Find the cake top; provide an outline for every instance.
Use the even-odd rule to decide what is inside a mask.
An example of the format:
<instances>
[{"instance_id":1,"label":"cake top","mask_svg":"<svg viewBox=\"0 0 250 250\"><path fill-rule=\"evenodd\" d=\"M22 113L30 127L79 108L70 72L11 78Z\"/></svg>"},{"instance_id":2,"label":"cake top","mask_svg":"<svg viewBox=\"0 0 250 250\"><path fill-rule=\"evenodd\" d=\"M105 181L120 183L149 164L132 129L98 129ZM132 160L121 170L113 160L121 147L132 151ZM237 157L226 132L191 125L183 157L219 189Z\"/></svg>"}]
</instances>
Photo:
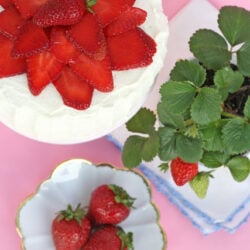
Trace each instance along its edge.
<instances>
[{"instance_id":1,"label":"cake top","mask_svg":"<svg viewBox=\"0 0 250 250\"><path fill-rule=\"evenodd\" d=\"M162 41L166 47L167 27L167 22L159 2L155 1L150 2L125 0L114 1L110 0L84 1L48 0L50 1L40 1L39 5L20 4L23 1L13 1L14 4L7 5L0 15L0 42L5 49L2 53L4 57L0 62L1 67L0 76L0 94L3 98L2 104L8 111L1 109L0 118L6 125L27 136L39 140L58 143L79 142L98 137L105 134L126 121L131 112L137 104L136 98L140 104L152 85L155 77L162 65L162 61L151 73L154 79L148 80L149 84L143 82L146 92L141 93L135 88L136 84L144 81L143 77L145 70L153 64L160 47L157 40L160 33L164 34ZM114 109L115 104L120 104L120 111ZM66 127L69 127L75 131L68 133ZM95 124L103 122L102 128ZM166 48L160 52L165 56ZM161 29L157 20L164 25ZM116 114L123 110L123 116ZM122 99L127 95L126 104ZM7 101L7 96L11 96L11 100ZM109 6L106 10L103 6ZM156 18L156 12L160 14ZM84 127L78 128L79 124ZM130 104L130 99L134 99ZM59 137L68 137L63 139Z\"/></svg>"}]
</instances>

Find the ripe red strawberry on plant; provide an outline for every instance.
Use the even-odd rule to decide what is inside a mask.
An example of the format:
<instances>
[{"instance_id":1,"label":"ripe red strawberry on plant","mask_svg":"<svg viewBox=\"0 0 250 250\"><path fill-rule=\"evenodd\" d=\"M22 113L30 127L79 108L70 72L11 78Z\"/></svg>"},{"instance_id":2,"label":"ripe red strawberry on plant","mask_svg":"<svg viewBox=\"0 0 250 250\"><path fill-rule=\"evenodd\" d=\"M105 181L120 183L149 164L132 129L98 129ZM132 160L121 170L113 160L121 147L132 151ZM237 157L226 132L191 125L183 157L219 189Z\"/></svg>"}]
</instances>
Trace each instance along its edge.
<instances>
[{"instance_id":1,"label":"ripe red strawberry on plant","mask_svg":"<svg viewBox=\"0 0 250 250\"><path fill-rule=\"evenodd\" d=\"M127 218L129 214L134 202L134 198L130 197L126 191L121 187L114 184L110 184L108 185L104 184L96 188L92 193L90 201L89 212L90 216L96 224L117 224L121 222Z\"/></svg>"},{"instance_id":2,"label":"ripe red strawberry on plant","mask_svg":"<svg viewBox=\"0 0 250 250\"><path fill-rule=\"evenodd\" d=\"M44 5L40 7L34 15L33 20L33 21L36 25L44 27L56 25L70 25L76 23L81 20L82 17L85 11L85 7L84 2L83 0L48 0Z\"/></svg>"},{"instance_id":3,"label":"ripe red strawberry on plant","mask_svg":"<svg viewBox=\"0 0 250 250\"><path fill-rule=\"evenodd\" d=\"M13 76L19 74L24 73L26 69L25 59L21 58L13 58L11 54L12 53L13 45L13 41L12 41L8 39L4 36L0 34L0 78L4 77Z\"/></svg>"},{"instance_id":4,"label":"ripe red strawberry on plant","mask_svg":"<svg viewBox=\"0 0 250 250\"><path fill-rule=\"evenodd\" d=\"M85 109L89 107L91 103L93 94L93 87L87 82L82 79L78 76L67 66L64 67L64 68L58 77L58 78L53 81L53 83L57 90L60 94L62 97L64 104L68 106L72 107L76 109L81 110Z\"/></svg>"},{"instance_id":5,"label":"ripe red strawberry on plant","mask_svg":"<svg viewBox=\"0 0 250 250\"><path fill-rule=\"evenodd\" d=\"M0 33L12 40L14 40L16 37L18 33L19 28L23 25L24 21L20 14L16 9L15 7L11 6L10 6L1 12L0 13Z\"/></svg>"},{"instance_id":6,"label":"ripe red strawberry on plant","mask_svg":"<svg viewBox=\"0 0 250 250\"><path fill-rule=\"evenodd\" d=\"M21 14L24 19L28 19L33 16L36 11L49 0L12 0L13 3Z\"/></svg>"},{"instance_id":7,"label":"ripe red strawberry on plant","mask_svg":"<svg viewBox=\"0 0 250 250\"><path fill-rule=\"evenodd\" d=\"M181 158L177 157L171 161L170 167L172 176L175 182L178 186L181 186L188 182L195 177L198 173L198 164L196 163L192 163L184 162Z\"/></svg>"},{"instance_id":8,"label":"ripe red strawberry on plant","mask_svg":"<svg viewBox=\"0 0 250 250\"><path fill-rule=\"evenodd\" d=\"M56 250L79 250L86 243L88 238L91 231L91 226L90 222L86 216L85 210L81 208L79 204L74 211L71 206L72 205L68 205L67 209L59 212L59 213L53 221L52 224L52 235Z\"/></svg>"},{"instance_id":9,"label":"ripe red strawberry on plant","mask_svg":"<svg viewBox=\"0 0 250 250\"><path fill-rule=\"evenodd\" d=\"M101 227L95 231L94 231L86 245L83 248L83 250L130 250L134 249L133 246L133 236L131 232L127 233L126 233L119 227L111 225L106 225L102 227Z\"/></svg>"}]
</instances>

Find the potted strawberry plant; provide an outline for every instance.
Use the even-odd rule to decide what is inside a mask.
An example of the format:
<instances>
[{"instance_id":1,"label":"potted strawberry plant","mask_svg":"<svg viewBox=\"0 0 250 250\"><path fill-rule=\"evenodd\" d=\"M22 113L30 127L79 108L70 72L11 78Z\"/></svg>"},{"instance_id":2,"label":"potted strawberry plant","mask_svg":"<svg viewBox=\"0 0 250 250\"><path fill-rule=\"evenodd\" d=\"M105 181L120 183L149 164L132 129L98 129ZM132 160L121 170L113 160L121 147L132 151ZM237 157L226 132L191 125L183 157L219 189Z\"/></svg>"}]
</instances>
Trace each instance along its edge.
<instances>
[{"instance_id":1,"label":"potted strawberry plant","mask_svg":"<svg viewBox=\"0 0 250 250\"><path fill-rule=\"evenodd\" d=\"M190 50L194 56L193 60L178 60L170 73L170 79L159 88L161 97L158 103L156 112L142 107L138 112L126 125L127 129L134 134L130 135L125 142L122 154L122 158L124 165L130 168L136 167L143 161L151 161L158 156L162 162L159 167L163 171L170 170L177 185L183 185L188 182L199 197L205 198L210 179L217 168L227 167L235 181L239 182L244 181L250 174L250 161L246 153L250 151L250 34L250 12L242 8L233 6L226 6L220 9L218 19L219 33L209 29L200 29L193 34L189 41ZM198 162L203 164L205 168L198 168Z\"/></svg>"}]
</instances>

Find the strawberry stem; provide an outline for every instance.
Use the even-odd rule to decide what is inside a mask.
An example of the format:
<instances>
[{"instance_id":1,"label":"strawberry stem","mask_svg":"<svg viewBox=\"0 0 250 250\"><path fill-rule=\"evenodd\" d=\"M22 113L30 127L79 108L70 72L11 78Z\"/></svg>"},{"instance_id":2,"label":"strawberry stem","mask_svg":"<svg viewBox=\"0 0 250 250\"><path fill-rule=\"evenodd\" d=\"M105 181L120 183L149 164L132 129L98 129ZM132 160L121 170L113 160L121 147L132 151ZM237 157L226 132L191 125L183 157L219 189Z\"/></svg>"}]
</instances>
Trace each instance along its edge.
<instances>
[{"instance_id":1,"label":"strawberry stem","mask_svg":"<svg viewBox=\"0 0 250 250\"><path fill-rule=\"evenodd\" d=\"M87 0L85 1L86 7L86 8L90 13L94 14L94 11L90 8L93 6L97 3L98 0Z\"/></svg>"},{"instance_id":2,"label":"strawberry stem","mask_svg":"<svg viewBox=\"0 0 250 250\"><path fill-rule=\"evenodd\" d=\"M136 199L129 196L129 195L123 188L118 186L114 184L110 184L109 187L114 193L115 195L115 200L117 203L121 203L125 205L125 206L129 208L134 206L133 205L135 200Z\"/></svg>"},{"instance_id":3,"label":"strawberry stem","mask_svg":"<svg viewBox=\"0 0 250 250\"><path fill-rule=\"evenodd\" d=\"M117 234L121 241L121 246L120 250L126 250L124 249L130 250L134 250L133 243L133 234L130 232L126 233L121 229L119 229L117 233Z\"/></svg>"},{"instance_id":4,"label":"strawberry stem","mask_svg":"<svg viewBox=\"0 0 250 250\"><path fill-rule=\"evenodd\" d=\"M70 204L68 205L66 210L62 210L59 212L58 221L60 221L64 219L67 221L75 220L80 224L81 224L81 220L85 217L86 213L87 213L85 209L81 208L81 206L80 202L74 210Z\"/></svg>"}]
</instances>

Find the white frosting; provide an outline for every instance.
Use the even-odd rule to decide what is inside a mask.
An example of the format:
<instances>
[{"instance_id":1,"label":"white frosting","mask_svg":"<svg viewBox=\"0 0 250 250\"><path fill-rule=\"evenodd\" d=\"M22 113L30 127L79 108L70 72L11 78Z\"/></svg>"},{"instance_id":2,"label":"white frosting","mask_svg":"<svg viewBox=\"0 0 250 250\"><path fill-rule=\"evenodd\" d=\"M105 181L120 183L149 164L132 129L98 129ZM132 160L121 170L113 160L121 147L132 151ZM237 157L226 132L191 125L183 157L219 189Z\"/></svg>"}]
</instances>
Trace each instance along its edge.
<instances>
[{"instance_id":1,"label":"white frosting","mask_svg":"<svg viewBox=\"0 0 250 250\"><path fill-rule=\"evenodd\" d=\"M109 133L124 123L131 118L144 102L154 83L157 75L163 66L165 56L167 51L168 25L167 19L162 10L161 0L137 0L135 5L147 11L148 13L147 20L141 27L154 39L157 44L157 51L153 59L153 63L146 67L142 68L124 71L117 71L113 73L115 87L113 91L109 93L102 93L95 90L91 106L87 110L79 111L71 108L64 105L60 96L52 84L48 85L39 96L33 96L29 91L25 74L7 78L0 79L0 121L17 132L30 138L40 141L58 144L67 144L84 142L101 137Z\"/></svg>"}]
</instances>

